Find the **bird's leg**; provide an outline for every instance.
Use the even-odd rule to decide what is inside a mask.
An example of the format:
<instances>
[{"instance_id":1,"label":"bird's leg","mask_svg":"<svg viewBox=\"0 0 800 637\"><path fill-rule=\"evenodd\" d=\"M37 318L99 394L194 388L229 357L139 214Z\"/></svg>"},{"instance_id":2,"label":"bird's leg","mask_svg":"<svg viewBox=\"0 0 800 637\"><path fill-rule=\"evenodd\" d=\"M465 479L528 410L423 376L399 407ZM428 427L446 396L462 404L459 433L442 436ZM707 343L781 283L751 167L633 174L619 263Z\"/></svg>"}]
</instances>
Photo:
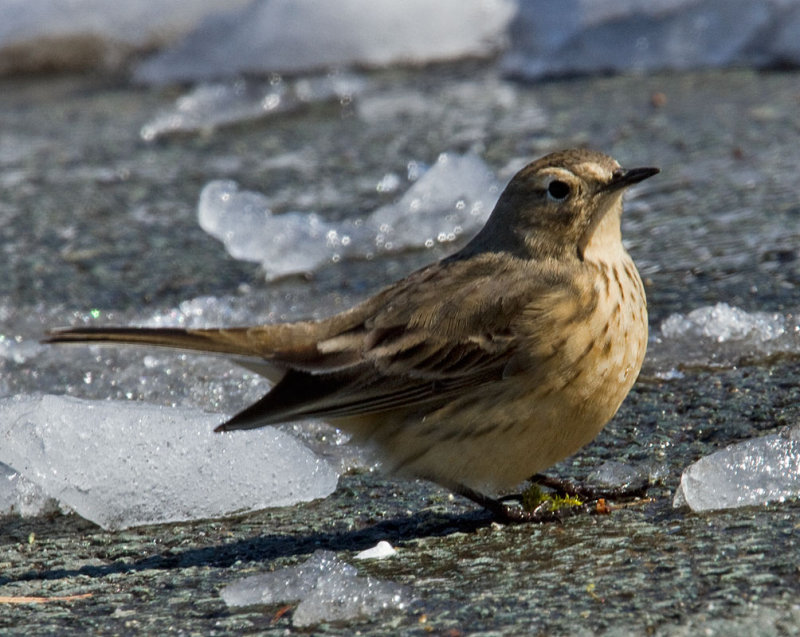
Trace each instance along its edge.
<instances>
[{"instance_id":1,"label":"bird's leg","mask_svg":"<svg viewBox=\"0 0 800 637\"><path fill-rule=\"evenodd\" d=\"M521 507L506 504L502 501L509 498L498 499L490 497L462 484L452 486L453 491L473 501L491 512L497 522L508 524L529 523L538 523L560 521L567 517L584 512L591 513L596 509L595 505L582 505L552 510L546 502L531 511L527 511Z\"/></svg>"},{"instance_id":2,"label":"bird's leg","mask_svg":"<svg viewBox=\"0 0 800 637\"><path fill-rule=\"evenodd\" d=\"M535 474L528 481L550 489L561 495L574 496L583 500L592 500L607 499L611 500L636 498L645 496L649 486L647 482L627 484L614 488L598 488L576 483L566 479L540 474Z\"/></svg>"}]
</instances>

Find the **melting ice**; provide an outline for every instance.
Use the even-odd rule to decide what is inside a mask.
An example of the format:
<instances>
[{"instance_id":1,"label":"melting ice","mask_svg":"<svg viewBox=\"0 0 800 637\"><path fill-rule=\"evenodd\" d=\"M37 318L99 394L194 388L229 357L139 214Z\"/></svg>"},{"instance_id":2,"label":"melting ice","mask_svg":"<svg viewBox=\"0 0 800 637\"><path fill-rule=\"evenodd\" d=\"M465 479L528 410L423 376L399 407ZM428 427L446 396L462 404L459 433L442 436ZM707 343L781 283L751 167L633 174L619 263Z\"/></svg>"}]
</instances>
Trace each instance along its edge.
<instances>
[{"instance_id":1,"label":"melting ice","mask_svg":"<svg viewBox=\"0 0 800 637\"><path fill-rule=\"evenodd\" d=\"M700 459L684 470L673 504L677 507L687 505L694 511L713 510L758 505L800 497L800 428L796 428L788 435L768 435L738 443Z\"/></svg>"},{"instance_id":2,"label":"melting ice","mask_svg":"<svg viewBox=\"0 0 800 637\"><path fill-rule=\"evenodd\" d=\"M683 314L674 314L663 321L658 332L651 337L646 364L647 371L661 375L670 375L678 366L726 366L739 365L742 361L764 359L778 353L800 353L800 328L795 317L790 314L759 312L748 312L724 303L718 303L712 306L704 306Z\"/></svg>"},{"instance_id":3,"label":"melting ice","mask_svg":"<svg viewBox=\"0 0 800 637\"><path fill-rule=\"evenodd\" d=\"M312 0L272 0L268 2L253 2L242 9L210 17L182 41L141 64L134 73L137 80L152 83L185 82L245 74L298 73L355 65L375 67L398 63L419 63L465 57L484 57L498 51L504 42L505 29L516 8L512 0L443 0L433 3L422 0L387 1L363 0L338 0L334 4Z\"/></svg>"},{"instance_id":4,"label":"melting ice","mask_svg":"<svg viewBox=\"0 0 800 637\"><path fill-rule=\"evenodd\" d=\"M443 154L408 190L396 203L381 207L365 218L334 223L328 222L312 212L291 212L275 215L271 212L269 198L259 193L239 190L233 181L212 181L203 188L198 205L198 221L204 230L221 241L234 258L260 262L268 278L313 271L325 264L345 258L370 258L378 253L433 246L454 241L463 235L470 236L484 224L499 195L499 184L486 164L475 155Z\"/></svg>"},{"instance_id":5,"label":"melting ice","mask_svg":"<svg viewBox=\"0 0 800 637\"><path fill-rule=\"evenodd\" d=\"M289 602L300 602L292 615L292 623L296 626L308 626L324 622L339 621L371 616L389 608L402 609L408 605L411 595L406 588L396 583L378 580L371 577L360 577L355 567L340 561L332 551L318 550L303 564L241 579L225 587L220 594L229 606L267 605Z\"/></svg>"},{"instance_id":6,"label":"melting ice","mask_svg":"<svg viewBox=\"0 0 800 637\"><path fill-rule=\"evenodd\" d=\"M291 112L305 105L330 101L349 101L361 91L363 83L357 76L332 73L324 76L287 80L278 77L263 81L238 79L232 81L200 84L176 100L175 106L158 114L141 128L140 135L146 141L152 141L164 135L177 132L208 131L226 125L259 118L275 114Z\"/></svg>"},{"instance_id":7,"label":"melting ice","mask_svg":"<svg viewBox=\"0 0 800 637\"><path fill-rule=\"evenodd\" d=\"M0 515L13 514L18 514L24 517L32 517L59 510L59 503L52 498L48 497L39 485L27 479L8 465L0 463Z\"/></svg>"},{"instance_id":8,"label":"melting ice","mask_svg":"<svg viewBox=\"0 0 800 637\"><path fill-rule=\"evenodd\" d=\"M505 48L510 35L511 46L502 65L509 72L531 78L564 74L667 68L677 69L739 65L797 64L800 58L797 34L800 12L797 2L748 0L620 0L609 2L574 0L566 11L549 0L443 0L433 3L422 0L340 0L330 3L307 0L193 0L131 0L122 4L95 0L40 0L32 2L0 0L0 71L20 72L33 62L45 67L75 64L115 68L155 46L167 47L134 69L137 81L156 83L195 81L274 72L300 73L350 65L377 66L490 56ZM85 55L87 39L97 43L98 55Z\"/></svg>"},{"instance_id":9,"label":"melting ice","mask_svg":"<svg viewBox=\"0 0 800 637\"><path fill-rule=\"evenodd\" d=\"M765 65L800 61L797 28L800 23L800 7L794 2L774 2L715 0L626 0L611 2L577 0L569 4L569 10L556 11L548 0L525 0L519 3L519 11L511 28L511 48L502 63L508 72L531 79L568 74L634 70L685 69L750 64Z\"/></svg>"},{"instance_id":10,"label":"melting ice","mask_svg":"<svg viewBox=\"0 0 800 637\"><path fill-rule=\"evenodd\" d=\"M212 430L223 418L193 409L170 408L119 401L87 401L68 397L45 395L0 399L0 461L40 488L45 495L106 529L119 529L138 525L217 517L326 497L336 488L338 473L298 440L272 427L232 434L215 434ZM20 498L7 494L1 497L11 509Z\"/></svg>"}]
</instances>

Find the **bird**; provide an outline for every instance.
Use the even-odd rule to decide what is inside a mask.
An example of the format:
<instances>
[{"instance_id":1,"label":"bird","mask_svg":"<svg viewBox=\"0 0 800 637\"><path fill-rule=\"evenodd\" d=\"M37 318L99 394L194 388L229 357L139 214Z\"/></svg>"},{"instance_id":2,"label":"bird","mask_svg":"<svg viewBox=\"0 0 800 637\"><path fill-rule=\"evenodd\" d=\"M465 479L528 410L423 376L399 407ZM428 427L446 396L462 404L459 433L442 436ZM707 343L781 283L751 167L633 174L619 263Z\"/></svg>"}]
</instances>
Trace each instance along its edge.
<instances>
[{"instance_id":1,"label":"bird","mask_svg":"<svg viewBox=\"0 0 800 637\"><path fill-rule=\"evenodd\" d=\"M646 295L640 276L621 239L622 192L659 172L655 167L625 169L610 156L590 149L568 149L549 154L522 167L506 186L482 229L460 250L414 272L345 311L323 319L251 326L210 328L73 327L49 331L44 342L147 345L223 355L273 382L267 394L217 427L216 431L250 429L308 418L321 419L350 434L353 442L373 448L389 473L432 481L489 509L497 517L513 522L531 517L494 496L542 472L592 441L617 411L638 376L646 350L648 330Z\"/></svg>"}]
</instances>

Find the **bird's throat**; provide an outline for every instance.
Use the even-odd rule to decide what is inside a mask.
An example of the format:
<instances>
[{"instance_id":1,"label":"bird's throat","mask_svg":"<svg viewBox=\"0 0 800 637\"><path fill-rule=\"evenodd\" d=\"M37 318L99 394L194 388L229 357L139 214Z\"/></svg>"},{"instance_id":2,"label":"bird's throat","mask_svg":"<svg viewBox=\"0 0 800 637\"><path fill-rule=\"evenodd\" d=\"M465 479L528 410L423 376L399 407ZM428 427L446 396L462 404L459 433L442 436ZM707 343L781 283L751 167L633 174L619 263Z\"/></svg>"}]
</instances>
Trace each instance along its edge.
<instances>
[{"instance_id":1,"label":"bird's throat","mask_svg":"<svg viewBox=\"0 0 800 637\"><path fill-rule=\"evenodd\" d=\"M578 258L582 261L587 260L603 260L610 252L615 252L622 247L621 236L621 218L622 210L621 199L617 198L606 207L599 209L594 216L578 242L577 247Z\"/></svg>"}]
</instances>

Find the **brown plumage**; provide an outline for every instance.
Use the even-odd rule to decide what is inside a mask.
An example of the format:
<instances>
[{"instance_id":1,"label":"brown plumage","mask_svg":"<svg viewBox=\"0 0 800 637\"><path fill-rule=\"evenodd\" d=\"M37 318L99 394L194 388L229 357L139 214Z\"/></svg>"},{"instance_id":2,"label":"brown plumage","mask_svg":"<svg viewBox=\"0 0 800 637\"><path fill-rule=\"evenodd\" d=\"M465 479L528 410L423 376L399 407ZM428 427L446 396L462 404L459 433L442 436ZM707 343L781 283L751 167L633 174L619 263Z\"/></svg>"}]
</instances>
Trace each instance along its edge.
<instances>
[{"instance_id":1,"label":"brown plumage","mask_svg":"<svg viewBox=\"0 0 800 637\"><path fill-rule=\"evenodd\" d=\"M206 329L103 327L65 329L50 333L47 342L94 342L144 344L223 354L275 381L275 386L260 400L221 425L218 430L245 429L308 417L321 418L353 434L355 441L375 446L390 470L429 479L487 504L478 491L510 487L564 458L592 440L617 410L638 375L647 345L647 319L644 289L635 267L620 240L623 189L659 172L653 168L624 170L609 156L586 150L571 150L551 154L524 167L508 184L484 228L460 252L409 275L351 309L325 320L234 328Z\"/></svg>"}]
</instances>

